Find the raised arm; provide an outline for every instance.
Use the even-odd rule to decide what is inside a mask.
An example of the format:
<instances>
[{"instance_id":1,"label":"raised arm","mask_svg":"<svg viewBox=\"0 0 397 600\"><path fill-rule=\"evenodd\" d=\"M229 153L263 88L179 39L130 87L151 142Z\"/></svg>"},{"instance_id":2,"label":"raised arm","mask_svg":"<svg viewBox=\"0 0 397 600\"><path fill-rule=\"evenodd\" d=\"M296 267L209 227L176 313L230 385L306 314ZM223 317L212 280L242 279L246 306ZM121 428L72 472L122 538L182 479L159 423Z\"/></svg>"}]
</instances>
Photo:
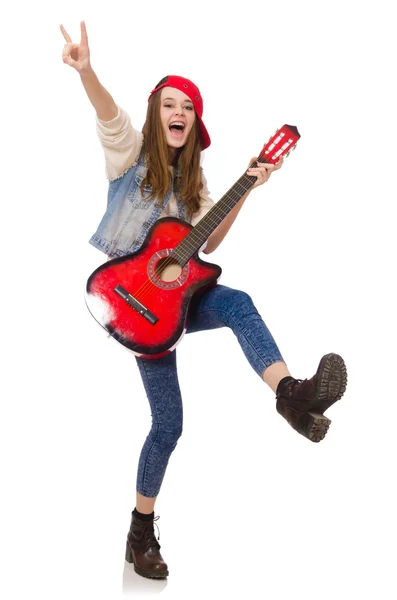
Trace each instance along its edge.
<instances>
[{"instance_id":1,"label":"raised arm","mask_svg":"<svg viewBox=\"0 0 397 600\"><path fill-rule=\"evenodd\" d=\"M61 23L60 27L61 31L66 41L62 53L63 62L74 68L80 75L81 80L89 99L96 111L98 118L104 121L109 121L117 116L118 110L116 105L112 97L99 81L90 63L90 53L88 43L88 37L86 29L85 22L81 21L80 25L81 29L81 39L79 44L73 43L69 35Z\"/></svg>"}]
</instances>

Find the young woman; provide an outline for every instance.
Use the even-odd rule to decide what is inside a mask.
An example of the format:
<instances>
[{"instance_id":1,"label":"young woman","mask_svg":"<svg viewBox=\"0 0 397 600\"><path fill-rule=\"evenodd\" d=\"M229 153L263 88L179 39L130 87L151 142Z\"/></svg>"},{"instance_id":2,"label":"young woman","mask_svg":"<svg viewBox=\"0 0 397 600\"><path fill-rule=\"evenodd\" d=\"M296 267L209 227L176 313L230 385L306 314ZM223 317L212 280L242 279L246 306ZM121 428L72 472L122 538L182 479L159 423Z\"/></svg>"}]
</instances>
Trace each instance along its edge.
<instances>
[{"instance_id":1,"label":"young woman","mask_svg":"<svg viewBox=\"0 0 397 600\"><path fill-rule=\"evenodd\" d=\"M86 28L83 20L80 44L74 44L61 24L61 30L66 42L62 53L63 61L78 71L87 94L96 111L97 132L104 149L109 187L107 209L90 243L112 258L126 255L140 249L148 230L162 216L175 216L195 225L215 203L209 198L206 181L200 166L200 152L210 145L210 138L202 119L203 103L199 89L189 79L170 75L161 80L150 93L146 119L141 133L132 127L129 116L100 84L91 66ZM345 363L339 355L331 353L321 358L316 374L311 379L303 381L292 377L274 340L247 293L218 284L194 298L189 309L187 333L226 326L232 329L251 367L275 393L277 410L297 432L316 443L324 438L331 422L323 413L344 394L347 379ZM170 456L182 432L182 401L177 377L176 350L161 358L147 359L135 356L151 408L152 426L142 449L138 465L136 503L127 537L126 559L134 564L135 571L144 577L163 578L168 575L168 568L162 557L154 531L154 507ZM223 240L253 188L264 184L283 163L281 158L276 165L261 163L246 172L257 177L252 187L211 234L202 250L207 254L213 252Z\"/></svg>"}]
</instances>

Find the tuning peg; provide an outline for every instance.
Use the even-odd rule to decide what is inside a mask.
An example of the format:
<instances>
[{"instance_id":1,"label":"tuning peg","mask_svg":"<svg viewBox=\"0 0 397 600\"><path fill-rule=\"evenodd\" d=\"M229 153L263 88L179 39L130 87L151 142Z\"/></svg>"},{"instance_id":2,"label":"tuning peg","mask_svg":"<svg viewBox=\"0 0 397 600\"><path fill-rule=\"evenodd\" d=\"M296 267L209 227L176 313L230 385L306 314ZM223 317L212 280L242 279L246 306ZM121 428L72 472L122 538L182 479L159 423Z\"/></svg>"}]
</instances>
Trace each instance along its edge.
<instances>
[{"instance_id":1,"label":"tuning peg","mask_svg":"<svg viewBox=\"0 0 397 600\"><path fill-rule=\"evenodd\" d=\"M285 158L287 158L290 154L291 150L290 150L285 154Z\"/></svg>"},{"instance_id":2,"label":"tuning peg","mask_svg":"<svg viewBox=\"0 0 397 600\"><path fill-rule=\"evenodd\" d=\"M297 144L296 144L292 147L291 151L295 150L297 146Z\"/></svg>"}]
</instances>

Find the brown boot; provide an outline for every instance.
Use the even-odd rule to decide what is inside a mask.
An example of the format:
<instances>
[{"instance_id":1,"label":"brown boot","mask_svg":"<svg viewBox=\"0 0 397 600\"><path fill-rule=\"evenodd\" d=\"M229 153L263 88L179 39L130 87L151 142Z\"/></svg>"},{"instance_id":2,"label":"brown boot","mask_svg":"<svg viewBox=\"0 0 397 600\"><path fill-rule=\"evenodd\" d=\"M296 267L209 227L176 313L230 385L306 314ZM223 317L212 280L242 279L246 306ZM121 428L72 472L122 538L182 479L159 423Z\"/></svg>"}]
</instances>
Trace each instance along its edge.
<instances>
[{"instance_id":1,"label":"brown boot","mask_svg":"<svg viewBox=\"0 0 397 600\"><path fill-rule=\"evenodd\" d=\"M144 577L160 579L165 578L169 575L167 564L164 562L160 552L160 545L155 536L153 522L159 520L159 515L149 521L140 520L133 511L130 530L127 536L126 551L125 559L130 563L134 563L134 568L135 572Z\"/></svg>"},{"instance_id":2,"label":"brown boot","mask_svg":"<svg viewBox=\"0 0 397 600\"><path fill-rule=\"evenodd\" d=\"M301 380L292 378L285 378L279 382L276 394L277 402L276 406L277 410L288 422L298 432L314 442L320 442L325 436L332 421L322 414L333 404L342 397L346 389L347 379L346 366L341 356L331 353L322 357L316 373L310 380Z\"/></svg>"}]
</instances>

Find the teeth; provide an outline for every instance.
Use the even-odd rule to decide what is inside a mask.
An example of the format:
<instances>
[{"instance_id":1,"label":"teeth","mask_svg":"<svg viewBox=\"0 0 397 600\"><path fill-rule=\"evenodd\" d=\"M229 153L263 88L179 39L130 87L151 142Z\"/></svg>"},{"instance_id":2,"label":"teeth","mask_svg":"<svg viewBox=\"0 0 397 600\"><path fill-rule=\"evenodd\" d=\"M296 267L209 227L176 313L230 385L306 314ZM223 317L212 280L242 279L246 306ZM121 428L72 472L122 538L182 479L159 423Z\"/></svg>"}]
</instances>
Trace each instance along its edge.
<instances>
[{"instance_id":1,"label":"teeth","mask_svg":"<svg viewBox=\"0 0 397 600\"><path fill-rule=\"evenodd\" d=\"M177 126L182 128L183 130L184 128L184 123L180 122L174 122L170 124L170 128L174 126Z\"/></svg>"}]
</instances>

